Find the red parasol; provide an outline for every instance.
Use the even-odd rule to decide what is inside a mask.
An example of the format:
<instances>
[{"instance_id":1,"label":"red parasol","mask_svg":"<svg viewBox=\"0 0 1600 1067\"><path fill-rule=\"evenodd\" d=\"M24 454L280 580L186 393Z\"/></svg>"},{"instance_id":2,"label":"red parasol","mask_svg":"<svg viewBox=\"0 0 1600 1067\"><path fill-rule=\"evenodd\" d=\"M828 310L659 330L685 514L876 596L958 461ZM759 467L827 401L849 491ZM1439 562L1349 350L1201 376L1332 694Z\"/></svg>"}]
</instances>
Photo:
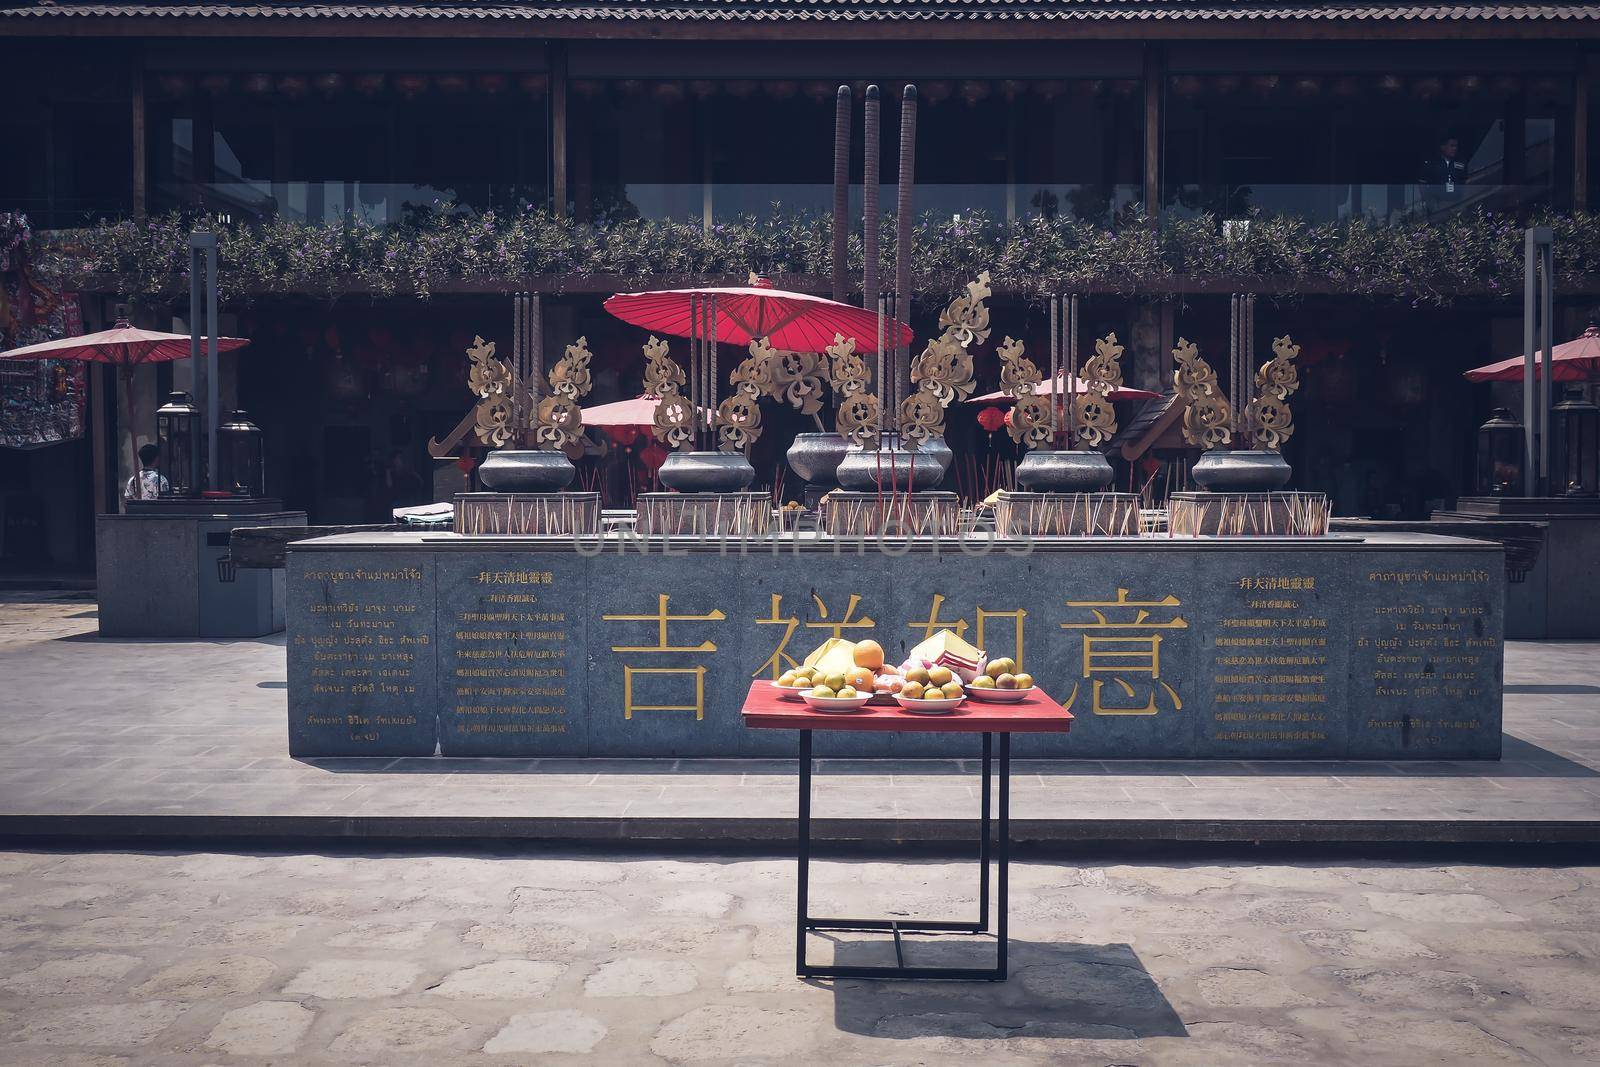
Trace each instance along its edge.
<instances>
[{"instance_id":1,"label":"red parasol","mask_svg":"<svg viewBox=\"0 0 1600 1067\"><path fill-rule=\"evenodd\" d=\"M582 409L583 427L588 428L607 428L632 427L649 430L654 424L656 410L661 398L649 395L642 395L635 398L598 405ZM702 407L702 415L707 414Z\"/></svg>"},{"instance_id":2,"label":"red parasol","mask_svg":"<svg viewBox=\"0 0 1600 1067\"><path fill-rule=\"evenodd\" d=\"M1553 381L1560 382L1600 380L1600 325L1590 324L1580 337L1556 346L1552 349ZM1464 376L1471 382L1487 382L1500 381L1521 382L1524 377L1525 359L1521 355L1467 371ZM1535 351L1534 356L1536 380L1542 376L1543 351Z\"/></svg>"},{"instance_id":3,"label":"red parasol","mask_svg":"<svg viewBox=\"0 0 1600 1067\"><path fill-rule=\"evenodd\" d=\"M1081 395L1089 391L1082 379L1072 379L1070 388L1067 383L1068 376L1064 373L1054 380L1055 387L1052 391L1050 382L1041 382L1033 388L1034 395L1048 395L1054 392L1058 397L1070 392ZM1124 386L1112 389L1108 398L1114 402L1121 401L1156 399L1161 395L1150 391ZM970 403L998 403L1009 402L1012 398L1002 391L997 391L968 399Z\"/></svg>"},{"instance_id":4,"label":"red parasol","mask_svg":"<svg viewBox=\"0 0 1600 1067\"><path fill-rule=\"evenodd\" d=\"M129 369L140 364L172 361L187 358L190 354L190 335L165 333L134 328L123 318L112 329L93 334L64 338L0 353L0 359L36 360L53 359L106 363ZM219 337L216 344L219 352L235 350L249 344L249 339ZM202 348L207 340L202 338Z\"/></svg>"},{"instance_id":5,"label":"red parasol","mask_svg":"<svg viewBox=\"0 0 1600 1067\"><path fill-rule=\"evenodd\" d=\"M151 331L132 327L125 318L120 318L113 328L93 334L64 338L11 350L0 354L0 359L29 360L51 359L106 363L118 366L125 382L131 380L133 369L141 364L173 361L190 357L191 335ZM217 337L218 352L235 350L251 343L247 338ZM131 435L132 426L130 389L124 388L123 393ZM202 337L201 343L203 351L208 340Z\"/></svg>"},{"instance_id":6,"label":"red parasol","mask_svg":"<svg viewBox=\"0 0 1600 1067\"><path fill-rule=\"evenodd\" d=\"M692 309L701 297L716 297L716 341L741 346L764 336L776 350L820 353L839 335L856 340L856 352L877 354L877 313L819 296L775 289L767 279L753 277L749 286L656 291L614 295L605 301L604 308L621 320L659 334L689 338L693 332ZM885 345L909 344L914 336L910 327L891 318L885 322Z\"/></svg>"}]
</instances>

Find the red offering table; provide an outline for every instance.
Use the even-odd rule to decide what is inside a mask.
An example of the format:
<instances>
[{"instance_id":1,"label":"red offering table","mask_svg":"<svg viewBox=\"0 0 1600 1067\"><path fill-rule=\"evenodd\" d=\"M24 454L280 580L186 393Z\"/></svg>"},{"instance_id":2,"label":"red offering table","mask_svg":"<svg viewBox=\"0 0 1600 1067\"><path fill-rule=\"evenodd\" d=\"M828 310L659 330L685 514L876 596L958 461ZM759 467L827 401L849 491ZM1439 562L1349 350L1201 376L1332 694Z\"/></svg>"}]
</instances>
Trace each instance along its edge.
<instances>
[{"instance_id":1,"label":"red offering table","mask_svg":"<svg viewBox=\"0 0 1600 1067\"><path fill-rule=\"evenodd\" d=\"M742 710L746 727L799 730L798 872L796 969L799 977L986 980L1003 981L1007 974L1007 900L1008 896L1010 735L1014 733L1067 732L1074 717L1039 688L1014 704L982 703L969 699L951 712L919 715L896 706L872 706L848 713L820 712L786 696L766 681L754 682ZM972 733L982 734L982 775L978 920L913 920L810 917L807 909L811 827L812 730ZM906 966L902 932L988 934L992 760L996 734L999 739L999 768L995 927L997 953L994 967L944 967ZM812 965L807 962L807 933L813 930L887 931L893 935L897 963L893 966Z\"/></svg>"}]
</instances>

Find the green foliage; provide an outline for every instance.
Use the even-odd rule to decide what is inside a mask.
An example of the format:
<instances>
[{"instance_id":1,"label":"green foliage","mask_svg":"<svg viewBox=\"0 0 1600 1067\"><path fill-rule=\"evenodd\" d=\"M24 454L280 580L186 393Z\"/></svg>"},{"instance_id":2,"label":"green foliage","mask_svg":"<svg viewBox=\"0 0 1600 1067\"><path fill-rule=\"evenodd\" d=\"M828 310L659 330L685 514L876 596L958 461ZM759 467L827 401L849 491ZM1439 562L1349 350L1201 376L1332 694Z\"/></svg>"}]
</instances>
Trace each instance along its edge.
<instances>
[{"instance_id":1,"label":"green foliage","mask_svg":"<svg viewBox=\"0 0 1600 1067\"><path fill-rule=\"evenodd\" d=\"M925 218L916 228L917 291L939 302L980 270L989 270L996 290L1032 296L1071 290L1147 295L1209 284L1290 295L1334 291L1442 305L1460 294L1513 295L1521 290L1523 221L1510 216L1471 212L1435 221L1312 223L1290 217L1258 216L1227 230L1211 215L1161 222L1130 214L1110 226L1067 218L1030 218L1005 226L976 213L959 219ZM469 281L515 284L532 277L555 279L556 287L598 277L621 289L742 277L751 270L771 275L829 276L830 220L824 216L775 213L714 224L625 219L584 226L534 209L521 214L467 213L445 204L391 228L357 220L312 224L282 220L218 225L224 300L238 302L273 292L331 296L349 293L429 295L444 284ZM172 214L35 237L35 261L44 277L65 287L108 286L136 299L159 300L186 290L187 233L208 220ZM1588 213L1540 218L1556 230L1557 283L1600 272L1600 229ZM894 227L884 225L884 277L891 277ZM861 277L861 240L852 235L850 277Z\"/></svg>"}]
</instances>

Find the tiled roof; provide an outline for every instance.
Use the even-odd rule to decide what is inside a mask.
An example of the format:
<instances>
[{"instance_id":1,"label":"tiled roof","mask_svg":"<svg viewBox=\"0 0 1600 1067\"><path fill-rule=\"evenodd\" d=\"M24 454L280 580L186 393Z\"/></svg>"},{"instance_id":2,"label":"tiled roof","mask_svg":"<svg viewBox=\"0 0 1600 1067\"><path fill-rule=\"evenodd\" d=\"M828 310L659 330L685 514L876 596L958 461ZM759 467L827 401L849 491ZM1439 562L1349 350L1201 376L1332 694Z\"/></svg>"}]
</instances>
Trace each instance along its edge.
<instances>
[{"instance_id":1,"label":"tiled roof","mask_svg":"<svg viewBox=\"0 0 1600 1067\"><path fill-rule=\"evenodd\" d=\"M304 0L218 2L105 2L101 0L0 0L0 19L78 17L292 19L516 19L687 22L891 22L1165 20L1233 22L1242 20L1327 21L1571 22L1600 20L1600 3L1521 2L1440 4L1305 2L1290 0L614 0L611 4L589 0L417 0L411 3L317 3Z\"/></svg>"}]
</instances>

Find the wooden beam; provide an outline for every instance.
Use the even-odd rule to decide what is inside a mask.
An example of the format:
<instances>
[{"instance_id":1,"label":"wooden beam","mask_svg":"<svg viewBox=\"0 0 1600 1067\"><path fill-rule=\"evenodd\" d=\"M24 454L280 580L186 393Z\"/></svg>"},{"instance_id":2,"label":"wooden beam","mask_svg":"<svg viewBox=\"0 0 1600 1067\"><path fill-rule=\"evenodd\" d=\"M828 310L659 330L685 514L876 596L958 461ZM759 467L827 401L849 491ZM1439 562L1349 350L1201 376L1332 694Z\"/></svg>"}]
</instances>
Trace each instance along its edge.
<instances>
[{"instance_id":1,"label":"wooden beam","mask_svg":"<svg viewBox=\"0 0 1600 1067\"><path fill-rule=\"evenodd\" d=\"M549 57L549 76L551 167L551 195L555 217L565 218L567 214L568 186L568 84L566 46L560 43L551 43Z\"/></svg>"},{"instance_id":2,"label":"wooden beam","mask_svg":"<svg viewBox=\"0 0 1600 1067\"><path fill-rule=\"evenodd\" d=\"M1160 213L1162 144L1165 78L1165 48L1158 44L1150 43L1145 46L1143 71L1144 103L1143 201L1146 214L1154 217Z\"/></svg>"},{"instance_id":3,"label":"wooden beam","mask_svg":"<svg viewBox=\"0 0 1600 1067\"><path fill-rule=\"evenodd\" d=\"M301 17L51 16L0 16L0 36L37 37L179 38L184 37L235 38L428 39L659 40L829 42L931 40L954 41L1058 40L1207 41L1223 40L1486 41L1600 39L1600 21L1557 19L1267 19L971 20L911 23L903 20L793 23L598 19L468 18L453 19Z\"/></svg>"}]
</instances>

